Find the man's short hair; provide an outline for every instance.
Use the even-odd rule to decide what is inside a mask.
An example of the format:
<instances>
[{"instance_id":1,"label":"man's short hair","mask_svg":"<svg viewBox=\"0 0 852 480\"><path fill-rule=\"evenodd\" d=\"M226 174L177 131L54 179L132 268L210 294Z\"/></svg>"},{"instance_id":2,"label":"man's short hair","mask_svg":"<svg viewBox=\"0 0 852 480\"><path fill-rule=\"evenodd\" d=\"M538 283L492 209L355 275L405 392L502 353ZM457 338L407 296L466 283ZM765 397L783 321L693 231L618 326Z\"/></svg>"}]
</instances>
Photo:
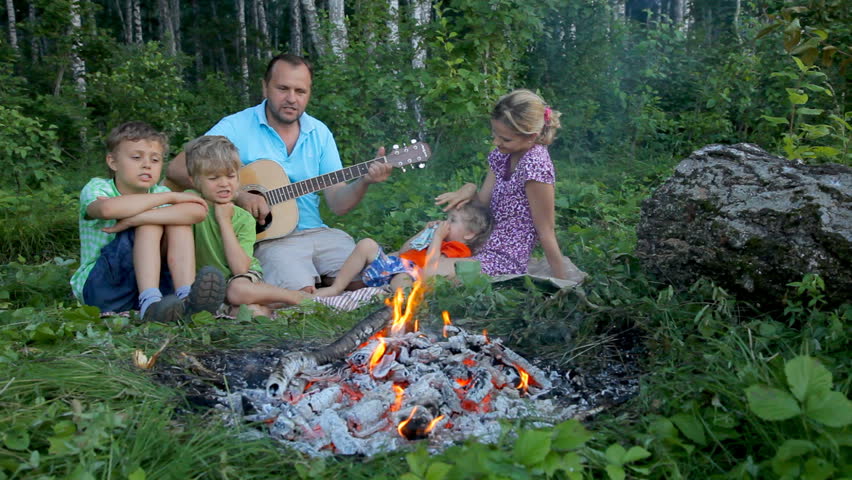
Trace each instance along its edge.
<instances>
[{"instance_id":1,"label":"man's short hair","mask_svg":"<svg viewBox=\"0 0 852 480\"><path fill-rule=\"evenodd\" d=\"M169 148L167 135L155 129L147 123L138 121L130 121L122 124L112 129L106 139L107 152L113 153L123 141L136 141L143 140L156 141L160 143L163 149L163 154L166 155Z\"/></svg>"},{"instance_id":2,"label":"man's short hair","mask_svg":"<svg viewBox=\"0 0 852 480\"><path fill-rule=\"evenodd\" d=\"M475 236L466 243L472 251L475 252L484 245L491 233L493 226L493 218L489 207L475 205L468 203L458 209L467 228Z\"/></svg>"},{"instance_id":3,"label":"man's short hair","mask_svg":"<svg viewBox=\"0 0 852 480\"><path fill-rule=\"evenodd\" d=\"M283 61L295 67L303 65L308 69L311 81L313 80L313 68L310 62L298 55L288 53L284 53L275 56L268 63L264 76L264 82L267 83L271 80L271 72L276 62Z\"/></svg>"},{"instance_id":4,"label":"man's short hair","mask_svg":"<svg viewBox=\"0 0 852 480\"><path fill-rule=\"evenodd\" d=\"M212 174L237 172L241 166L238 149L226 136L201 136L187 143L184 148L186 159L186 164L188 172L197 186L199 180L202 176Z\"/></svg>"}]
</instances>

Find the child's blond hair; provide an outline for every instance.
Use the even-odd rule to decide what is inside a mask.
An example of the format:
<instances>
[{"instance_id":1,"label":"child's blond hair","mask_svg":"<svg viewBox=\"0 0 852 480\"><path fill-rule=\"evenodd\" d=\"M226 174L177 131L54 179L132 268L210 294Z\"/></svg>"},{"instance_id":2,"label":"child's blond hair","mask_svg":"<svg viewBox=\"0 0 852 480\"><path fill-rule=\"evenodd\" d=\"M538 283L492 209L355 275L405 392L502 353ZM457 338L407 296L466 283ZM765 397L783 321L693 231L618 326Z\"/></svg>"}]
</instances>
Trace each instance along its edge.
<instances>
[{"instance_id":1,"label":"child's blond hair","mask_svg":"<svg viewBox=\"0 0 852 480\"><path fill-rule=\"evenodd\" d=\"M225 136L201 136L187 143L184 148L188 172L197 188L200 178L206 175L237 172L241 166L238 150L234 144Z\"/></svg>"},{"instance_id":2,"label":"child's blond hair","mask_svg":"<svg viewBox=\"0 0 852 480\"><path fill-rule=\"evenodd\" d=\"M561 125L559 120L561 113L549 107L540 96L527 89L517 89L499 99L492 112L491 118L501 122L523 135L537 134L535 144L550 145L555 139L556 131Z\"/></svg>"},{"instance_id":3,"label":"child's blond hair","mask_svg":"<svg viewBox=\"0 0 852 480\"><path fill-rule=\"evenodd\" d=\"M493 220L490 209L486 207L468 203L458 209L467 229L475 235L466 243L473 253L483 246L491 233L493 224Z\"/></svg>"}]
</instances>

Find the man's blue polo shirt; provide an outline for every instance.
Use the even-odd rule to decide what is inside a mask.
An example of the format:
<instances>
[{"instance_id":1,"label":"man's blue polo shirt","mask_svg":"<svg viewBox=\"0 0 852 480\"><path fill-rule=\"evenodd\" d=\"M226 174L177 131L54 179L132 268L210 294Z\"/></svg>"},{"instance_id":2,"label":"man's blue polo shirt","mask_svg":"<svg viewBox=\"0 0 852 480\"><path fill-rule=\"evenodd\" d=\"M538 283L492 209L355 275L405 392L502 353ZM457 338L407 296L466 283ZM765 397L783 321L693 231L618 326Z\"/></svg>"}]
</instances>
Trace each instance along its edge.
<instances>
[{"instance_id":1,"label":"man's blue polo shirt","mask_svg":"<svg viewBox=\"0 0 852 480\"><path fill-rule=\"evenodd\" d=\"M300 134L291 154L287 154L287 146L275 130L268 124L265 112L266 99L260 104L223 118L205 134L210 135L222 135L230 139L239 150L241 161L245 166L259 159L270 159L279 163L284 169L292 183L328 173L341 169L342 165L337 147L332 134L325 124L304 112L299 118ZM299 212L298 230L325 226L319 214L319 195L315 192L296 199Z\"/></svg>"}]
</instances>

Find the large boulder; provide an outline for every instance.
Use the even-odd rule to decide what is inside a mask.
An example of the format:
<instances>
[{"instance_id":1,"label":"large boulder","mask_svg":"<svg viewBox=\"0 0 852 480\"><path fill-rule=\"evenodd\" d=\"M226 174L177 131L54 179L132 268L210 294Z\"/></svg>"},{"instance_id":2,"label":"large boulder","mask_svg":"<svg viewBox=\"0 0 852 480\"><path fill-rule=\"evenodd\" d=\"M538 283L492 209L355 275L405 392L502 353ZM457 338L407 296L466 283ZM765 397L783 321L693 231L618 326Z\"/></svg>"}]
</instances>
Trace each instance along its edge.
<instances>
[{"instance_id":1,"label":"large boulder","mask_svg":"<svg viewBox=\"0 0 852 480\"><path fill-rule=\"evenodd\" d=\"M687 287L703 275L758 306L773 308L783 304L788 283L801 280L805 273L817 273L823 277L831 305L852 299L852 169L838 164L808 165L771 155L753 144L709 145L693 153L676 167L674 174L648 199L643 202L640 222L637 228L637 255L646 269L661 280L679 287Z\"/></svg>"}]
</instances>

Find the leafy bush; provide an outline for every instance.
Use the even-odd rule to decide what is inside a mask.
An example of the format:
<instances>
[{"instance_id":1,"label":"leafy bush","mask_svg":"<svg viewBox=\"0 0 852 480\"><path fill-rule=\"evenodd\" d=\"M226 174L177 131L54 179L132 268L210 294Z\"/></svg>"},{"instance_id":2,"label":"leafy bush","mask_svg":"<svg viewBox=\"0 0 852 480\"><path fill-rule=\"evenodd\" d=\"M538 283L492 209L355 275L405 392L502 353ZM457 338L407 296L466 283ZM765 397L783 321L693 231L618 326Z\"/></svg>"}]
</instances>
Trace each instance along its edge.
<instances>
[{"instance_id":1,"label":"leafy bush","mask_svg":"<svg viewBox=\"0 0 852 480\"><path fill-rule=\"evenodd\" d=\"M23 258L31 262L38 262L58 256L62 257L77 256L79 249L79 239L77 219L77 210L78 202L76 193L67 193L62 181L55 178L53 183L45 183L41 189L23 193L0 188L0 260L0 264Z\"/></svg>"},{"instance_id":2,"label":"leafy bush","mask_svg":"<svg viewBox=\"0 0 852 480\"><path fill-rule=\"evenodd\" d=\"M57 127L53 125L45 125L42 120L24 115L19 109L0 105L0 169L7 172L0 185L7 186L14 186L18 195L32 188L38 188L50 182L56 174L56 168L62 164L60 152L57 142Z\"/></svg>"}]
</instances>

